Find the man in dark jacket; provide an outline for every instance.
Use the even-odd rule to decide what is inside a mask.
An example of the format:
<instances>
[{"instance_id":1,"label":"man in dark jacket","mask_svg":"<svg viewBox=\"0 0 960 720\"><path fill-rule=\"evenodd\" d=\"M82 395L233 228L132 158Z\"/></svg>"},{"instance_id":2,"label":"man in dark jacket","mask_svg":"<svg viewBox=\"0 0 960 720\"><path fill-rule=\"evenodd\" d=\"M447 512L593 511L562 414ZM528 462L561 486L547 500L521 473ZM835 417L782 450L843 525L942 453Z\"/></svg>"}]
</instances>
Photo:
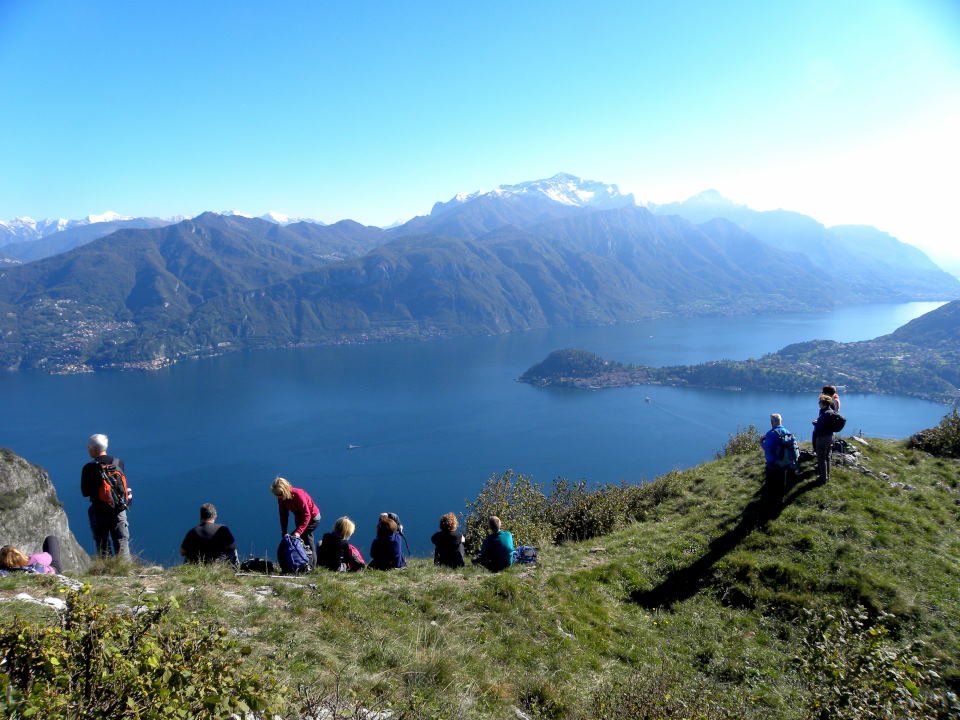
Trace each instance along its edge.
<instances>
[{"instance_id":1,"label":"man in dark jacket","mask_svg":"<svg viewBox=\"0 0 960 720\"><path fill-rule=\"evenodd\" d=\"M108 442L107 435L95 434L89 438L87 446L88 453L92 460L84 465L81 474L81 494L91 500L88 515L97 553L101 557L109 557L111 553L119 557L130 557L129 544L130 535L126 508L132 498L129 490L126 491L127 499L114 505L100 498L100 492L105 468L118 468L121 472L125 469L123 461L107 454Z\"/></svg>"},{"instance_id":2,"label":"man in dark jacket","mask_svg":"<svg viewBox=\"0 0 960 720\"><path fill-rule=\"evenodd\" d=\"M200 509L200 524L188 531L180 547L180 552L187 563L210 563L219 561L228 562L235 566L239 565L238 556L234 537L227 526L216 523L217 513L215 506L210 503L204 503Z\"/></svg>"}]
</instances>

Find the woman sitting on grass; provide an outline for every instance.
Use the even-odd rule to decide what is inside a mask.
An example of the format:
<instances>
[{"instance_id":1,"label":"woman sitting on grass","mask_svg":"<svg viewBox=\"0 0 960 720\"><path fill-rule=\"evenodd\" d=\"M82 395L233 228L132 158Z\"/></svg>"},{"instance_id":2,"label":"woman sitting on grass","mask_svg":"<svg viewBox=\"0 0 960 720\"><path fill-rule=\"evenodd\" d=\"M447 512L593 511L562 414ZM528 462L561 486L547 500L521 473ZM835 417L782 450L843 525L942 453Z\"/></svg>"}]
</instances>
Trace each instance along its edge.
<instances>
[{"instance_id":1,"label":"woman sitting on grass","mask_svg":"<svg viewBox=\"0 0 960 720\"><path fill-rule=\"evenodd\" d=\"M387 513L382 513L379 518L376 537L371 546L371 559L369 568L385 570L404 568L406 564L401 541L399 523Z\"/></svg>"},{"instance_id":2,"label":"woman sitting on grass","mask_svg":"<svg viewBox=\"0 0 960 720\"><path fill-rule=\"evenodd\" d=\"M464 556L464 545L465 539L463 534L457 532L458 524L457 516L452 512L448 512L440 518L440 530L433 535L431 540L435 547L434 558L435 565L453 568L463 567L465 563Z\"/></svg>"},{"instance_id":3,"label":"woman sitting on grass","mask_svg":"<svg viewBox=\"0 0 960 720\"><path fill-rule=\"evenodd\" d=\"M355 531L355 524L347 515L337 519L331 532L325 533L317 547L317 565L332 571L338 571L342 572L362 570L366 565L361 553L352 545L348 541Z\"/></svg>"}]
</instances>

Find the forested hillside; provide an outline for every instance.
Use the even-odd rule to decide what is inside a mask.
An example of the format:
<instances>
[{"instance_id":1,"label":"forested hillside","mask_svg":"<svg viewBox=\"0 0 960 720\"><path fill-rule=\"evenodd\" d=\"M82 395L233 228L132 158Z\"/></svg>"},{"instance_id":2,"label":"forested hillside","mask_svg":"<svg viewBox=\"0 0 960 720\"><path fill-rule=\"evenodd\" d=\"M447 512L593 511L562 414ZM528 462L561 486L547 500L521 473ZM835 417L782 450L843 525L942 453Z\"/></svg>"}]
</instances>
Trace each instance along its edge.
<instances>
[{"instance_id":1,"label":"forested hillside","mask_svg":"<svg viewBox=\"0 0 960 720\"><path fill-rule=\"evenodd\" d=\"M842 385L847 392L898 394L944 402L956 402L960 397L960 301L954 301L908 323L892 333L872 340L850 343L818 340L794 344L760 358L742 361L720 360L693 365L657 368L624 364L600 358L586 351L569 349L554 352L545 360L527 370L520 379L531 384L578 387L614 387L631 385L654 384L731 389L759 389L790 392L814 392L825 383Z\"/></svg>"}]
</instances>

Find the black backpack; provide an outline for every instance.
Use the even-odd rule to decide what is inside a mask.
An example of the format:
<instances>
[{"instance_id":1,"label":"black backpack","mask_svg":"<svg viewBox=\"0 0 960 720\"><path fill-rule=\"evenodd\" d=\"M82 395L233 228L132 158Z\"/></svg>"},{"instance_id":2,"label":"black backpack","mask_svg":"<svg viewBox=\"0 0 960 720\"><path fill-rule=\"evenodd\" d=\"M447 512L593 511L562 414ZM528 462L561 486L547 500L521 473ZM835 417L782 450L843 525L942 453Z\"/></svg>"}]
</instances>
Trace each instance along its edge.
<instances>
[{"instance_id":1,"label":"black backpack","mask_svg":"<svg viewBox=\"0 0 960 720\"><path fill-rule=\"evenodd\" d=\"M825 413L825 429L830 432L833 433L841 432L845 426L846 422L846 418L835 411L830 410Z\"/></svg>"},{"instance_id":2,"label":"black backpack","mask_svg":"<svg viewBox=\"0 0 960 720\"><path fill-rule=\"evenodd\" d=\"M275 566L272 561L262 558L254 558L252 557L240 564L239 571L247 573L262 573L271 575L275 573Z\"/></svg>"}]
</instances>

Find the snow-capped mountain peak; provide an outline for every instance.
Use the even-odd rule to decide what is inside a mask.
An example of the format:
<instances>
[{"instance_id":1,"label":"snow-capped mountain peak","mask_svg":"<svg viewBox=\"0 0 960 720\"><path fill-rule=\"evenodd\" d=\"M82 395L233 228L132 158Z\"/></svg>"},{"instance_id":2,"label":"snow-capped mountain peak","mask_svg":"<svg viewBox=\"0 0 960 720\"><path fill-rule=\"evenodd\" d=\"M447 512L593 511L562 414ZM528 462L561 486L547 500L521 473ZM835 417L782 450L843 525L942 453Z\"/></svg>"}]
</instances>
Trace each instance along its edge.
<instances>
[{"instance_id":1,"label":"snow-capped mountain peak","mask_svg":"<svg viewBox=\"0 0 960 720\"><path fill-rule=\"evenodd\" d=\"M290 217L282 213L271 210L260 216L262 219L282 225L288 224L292 221Z\"/></svg>"},{"instance_id":2,"label":"snow-capped mountain peak","mask_svg":"<svg viewBox=\"0 0 960 720\"><path fill-rule=\"evenodd\" d=\"M260 218L279 225L284 226L291 224L303 222L319 225L326 225L323 221L317 220L313 218L303 217L292 217L276 211L270 211L260 216Z\"/></svg>"},{"instance_id":3,"label":"snow-capped mountain peak","mask_svg":"<svg viewBox=\"0 0 960 720\"><path fill-rule=\"evenodd\" d=\"M113 211L108 211L102 214L94 214L88 215L85 219L87 224L93 224L105 222L120 221L124 221L132 219L131 217L122 215Z\"/></svg>"},{"instance_id":4,"label":"snow-capped mountain peak","mask_svg":"<svg viewBox=\"0 0 960 720\"><path fill-rule=\"evenodd\" d=\"M616 185L583 179L567 173L559 173L549 178L509 185L501 185L488 192L460 193L443 206L447 207L468 202L483 196L506 197L542 197L565 205L577 207L590 207L598 209L614 208L635 205L635 200L632 194L623 194Z\"/></svg>"}]
</instances>

